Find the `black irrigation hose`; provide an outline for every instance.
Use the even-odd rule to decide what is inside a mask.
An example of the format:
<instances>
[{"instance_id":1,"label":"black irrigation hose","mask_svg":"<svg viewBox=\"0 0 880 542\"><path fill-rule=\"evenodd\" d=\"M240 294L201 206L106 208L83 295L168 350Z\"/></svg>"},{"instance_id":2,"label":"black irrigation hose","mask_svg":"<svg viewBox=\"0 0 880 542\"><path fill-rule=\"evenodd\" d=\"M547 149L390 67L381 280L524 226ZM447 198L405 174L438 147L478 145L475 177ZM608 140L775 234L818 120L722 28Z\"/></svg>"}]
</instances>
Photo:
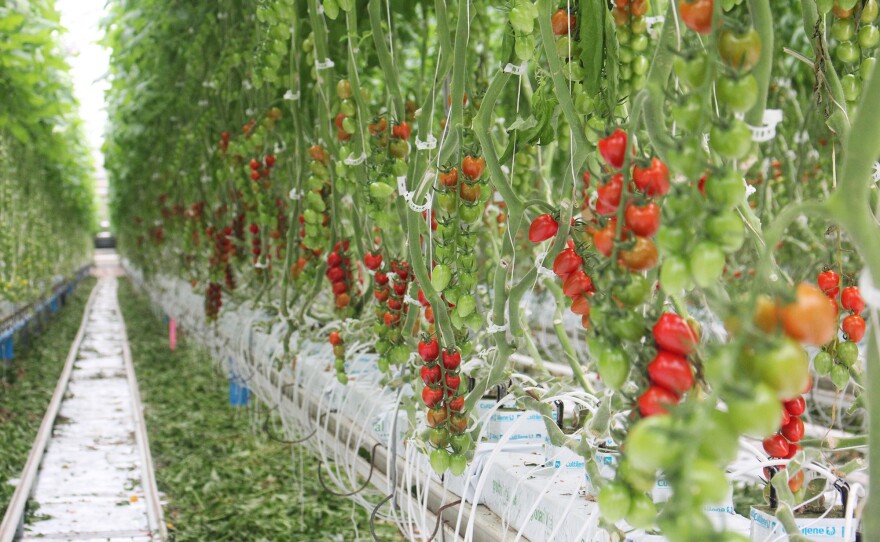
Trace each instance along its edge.
<instances>
[{"instance_id":1,"label":"black irrigation hose","mask_svg":"<svg viewBox=\"0 0 880 542\"><path fill-rule=\"evenodd\" d=\"M374 444L374 445L371 451L370 468L368 475L363 485L359 488L353 491L346 493L337 493L327 487L323 480L322 473L322 469L324 462L320 460L318 467L318 478L319 482L324 489L326 491L332 495L339 497L348 497L353 496L361 492L368 486L375 468L375 464L374 461L376 448L382 444L378 442Z\"/></svg>"},{"instance_id":2,"label":"black irrigation hose","mask_svg":"<svg viewBox=\"0 0 880 542\"><path fill-rule=\"evenodd\" d=\"M387 502L391 500L394 495L394 491L392 493L383 498L376 506L371 513L370 518L370 531L374 541L377 542L382 542L377 536L374 529L374 521L379 509Z\"/></svg>"},{"instance_id":3,"label":"black irrigation hose","mask_svg":"<svg viewBox=\"0 0 880 542\"><path fill-rule=\"evenodd\" d=\"M458 500L448 503L442 506L438 509L436 513L437 519L435 526L430 536L427 540L427 542L432 542L437 534L439 530L442 520L442 513L447 509L458 505L462 503L462 499L458 499Z\"/></svg>"},{"instance_id":4,"label":"black irrigation hose","mask_svg":"<svg viewBox=\"0 0 880 542\"><path fill-rule=\"evenodd\" d=\"M264 431L270 440L281 443L288 444L300 444L306 442L315 435L317 431L317 427L314 428L311 433L300 439L296 440L286 440L278 437L271 432L269 426L271 411L267 411L263 426Z\"/></svg>"}]
</instances>

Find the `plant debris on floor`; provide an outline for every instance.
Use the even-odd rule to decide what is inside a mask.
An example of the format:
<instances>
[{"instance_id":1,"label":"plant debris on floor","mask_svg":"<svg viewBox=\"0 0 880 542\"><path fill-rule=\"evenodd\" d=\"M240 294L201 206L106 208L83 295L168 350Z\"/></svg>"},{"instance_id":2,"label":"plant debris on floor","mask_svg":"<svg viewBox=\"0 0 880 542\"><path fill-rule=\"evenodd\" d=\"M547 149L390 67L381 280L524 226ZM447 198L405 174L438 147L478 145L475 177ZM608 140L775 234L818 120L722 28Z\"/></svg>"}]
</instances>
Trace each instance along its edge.
<instances>
[{"instance_id":1,"label":"plant debris on floor","mask_svg":"<svg viewBox=\"0 0 880 542\"><path fill-rule=\"evenodd\" d=\"M49 317L41 334L31 337L27 344L17 341L15 355L11 363L4 368L0 381L0 515L4 514L16 487L7 482L18 479L26 461L56 386L70 348L81 322L85 305L95 284L95 278L89 278L80 283L58 312Z\"/></svg>"},{"instance_id":2,"label":"plant debris on floor","mask_svg":"<svg viewBox=\"0 0 880 542\"><path fill-rule=\"evenodd\" d=\"M159 490L166 495L165 519L175 541L310 541L372 539L369 529L369 513L349 500L333 496L322 489L317 478L318 461L307 452L296 448L292 457L290 445L271 441L252 421L249 409L229 407L227 381L216 372L214 364L205 350L182 339L173 353L169 350L167 325L152 311L149 300L137 293L127 280L120 281L119 300L126 323L139 385L145 408L145 415ZM376 525L377 534L382 541L403 540L393 524ZM304 477L299 477L299 460L291 461L297 454L303 454Z\"/></svg>"}]
</instances>

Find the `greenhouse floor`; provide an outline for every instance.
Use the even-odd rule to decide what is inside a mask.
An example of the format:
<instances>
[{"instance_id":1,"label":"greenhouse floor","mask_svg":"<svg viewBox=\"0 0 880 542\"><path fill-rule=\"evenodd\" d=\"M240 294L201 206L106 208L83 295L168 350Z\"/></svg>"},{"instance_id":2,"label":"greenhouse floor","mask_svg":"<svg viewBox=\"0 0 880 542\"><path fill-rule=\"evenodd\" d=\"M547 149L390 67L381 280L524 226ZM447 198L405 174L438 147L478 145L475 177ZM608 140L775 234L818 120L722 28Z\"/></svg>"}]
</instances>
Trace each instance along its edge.
<instances>
[{"instance_id":1,"label":"greenhouse floor","mask_svg":"<svg viewBox=\"0 0 880 542\"><path fill-rule=\"evenodd\" d=\"M21 508L29 495L38 508L29 523L17 527L22 540L151 540L161 530L162 518L143 418L143 412L117 296L117 269L112 255L102 254L96 258L99 280L88 302L80 331L74 341L54 397L30 455L8 515ZM11 523L8 516L4 526L7 531Z\"/></svg>"}]
</instances>

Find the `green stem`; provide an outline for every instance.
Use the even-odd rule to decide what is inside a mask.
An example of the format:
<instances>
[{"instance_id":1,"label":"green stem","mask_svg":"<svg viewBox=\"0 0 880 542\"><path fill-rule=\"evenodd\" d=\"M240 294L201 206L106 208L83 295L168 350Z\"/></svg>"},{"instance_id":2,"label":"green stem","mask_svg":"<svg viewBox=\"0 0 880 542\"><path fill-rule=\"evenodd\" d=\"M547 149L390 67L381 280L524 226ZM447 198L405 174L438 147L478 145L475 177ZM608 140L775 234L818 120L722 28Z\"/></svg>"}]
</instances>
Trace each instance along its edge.
<instances>
[{"instance_id":1,"label":"green stem","mask_svg":"<svg viewBox=\"0 0 880 542\"><path fill-rule=\"evenodd\" d=\"M774 44L773 17L769 0L748 0L749 10L751 14L753 23L760 37L761 47L761 56L753 71L758 83L759 94L757 102L746 115L745 121L754 126L760 126L763 122L763 116L766 105L773 64Z\"/></svg>"}]
</instances>

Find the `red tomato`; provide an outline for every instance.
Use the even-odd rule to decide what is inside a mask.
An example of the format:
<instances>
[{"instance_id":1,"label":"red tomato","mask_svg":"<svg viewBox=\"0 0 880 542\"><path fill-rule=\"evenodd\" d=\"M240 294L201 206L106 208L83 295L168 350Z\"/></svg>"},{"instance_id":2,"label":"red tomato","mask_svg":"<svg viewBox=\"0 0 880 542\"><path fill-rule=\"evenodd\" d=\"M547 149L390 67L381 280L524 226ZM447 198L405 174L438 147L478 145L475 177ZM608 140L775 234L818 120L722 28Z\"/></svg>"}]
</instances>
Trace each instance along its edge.
<instances>
[{"instance_id":1,"label":"red tomato","mask_svg":"<svg viewBox=\"0 0 880 542\"><path fill-rule=\"evenodd\" d=\"M623 184L621 174L616 174L604 185L600 186L597 190L598 198L597 196L596 209L597 213L604 215L614 214L617 210L621 200Z\"/></svg>"},{"instance_id":2,"label":"red tomato","mask_svg":"<svg viewBox=\"0 0 880 542\"><path fill-rule=\"evenodd\" d=\"M628 205L625 211L625 225L637 235L644 237L651 237L659 230L661 214L659 206L655 202L651 202L642 207L638 207L632 204Z\"/></svg>"},{"instance_id":3,"label":"red tomato","mask_svg":"<svg viewBox=\"0 0 880 542\"><path fill-rule=\"evenodd\" d=\"M443 185L449 187L456 187L458 180L458 170L455 166L446 171L441 171L439 175L440 180Z\"/></svg>"},{"instance_id":4,"label":"red tomato","mask_svg":"<svg viewBox=\"0 0 880 542\"><path fill-rule=\"evenodd\" d=\"M652 361L648 364L647 369L651 382L677 394L681 394L692 388L694 381L691 368L685 357L673 353L660 350Z\"/></svg>"},{"instance_id":5,"label":"red tomato","mask_svg":"<svg viewBox=\"0 0 880 542\"><path fill-rule=\"evenodd\" d=\"M627 143L627 133L618 127L610 136L600 139L598 145L599 150L601 155L606 162L613 167L618 169L622 167L624 162Z\"/></svg>"},{"instance_id":6,"label":"red tomato","mask_svg":"<svg viewBox=\"0 0 880 542\"><path fill-rule=\"evenodd\" d=\"M542 242L556 235L558 228L558 223L550 214L542 214L534 219L530 225L529 234L529 240L534 243Z\"/></svg>"},{"instance_id":7,"label":"red tomato","mask_svg":"<svg viewBox=\"0 0 880 542\"><path fill-rule=\"evenodd\" d=\"M865 304L860 294L858 287L851 286L843 289L841 296L841 304L844 309L851 311L855 314L860 314L864 308Z\"/></svg>"},{"instance_id":8,"label":"red tomato","mask_svg":"<svg viewBox=\"0 0 880 542\"><path fill-rule=\"evenodd\" d=\"M668 167L657 157L653 158L649 167L641 168L636 165L633 169L633 181L637 188L649 196L663 196L670 190Z\"/></svg>"},{"instance_id":9,"label":"red tomato","mask_svg":"<svg viewBox=\"0 0 880 542\"><path fill-rule=\"evenodd\" d=\"M817 282L822 291L826 293L832 291L838 287L840 282L840 278L838 274L832 270L826 270L818 274Z\"/></svg>"},{"instance_id":10,"label":"red tomato","mask_svg":"<svg viewBox=\"0 0 880 542\"><path fill-rule=\"evenodd\" d=\"M376 273L375 275L375 279L376 283L380 285L384 285L388 283L388 278L387 274L383 273Z\"/></svg>"},{"instance_id":11,"label":"red tomato","mask_svg":"<svg viewBox=\"0 0 880 542\"><path fill-rule=\"evenodd\" d=\"M828 342L836 335L837 327L836 312L822 292L814 286L804 283L797 285L795 302L785 306L778 310L786 334L797 341L813 346L820 347Z\"/></svg>"},{"instance_id":12,"label":"red tomato","mask_svg":"<svg viewBox=\"0 0 880 542\"><path fill-rule=\"evenodd\" d=\"M328 254L327 261L328 266L331 268L339 267L342 263L342 257L337 252L333 251Z\"/></svg>"},{"instance_id":13,"label":"red tomato","mask_svg":"<svg viewBox=\"0 0 880 542\"><path fill-rule=\"evenodd\" d=\"M693 352L699 341L696 331L693 328L686 320L677 314L666 312L657 321L652 330L655 341L660 348L674 354L685 356Z\"/></svg>"},{"instance_id":14,"label":"red tomato","mask_svg":"<svg viewBox=\"0 0 880 542\"><path fill-rule=\"evenodd\" d=\"M329 334L329 341L331 345L336 346L342 342L342 339L338 331L334 331Z\"/></svg>"},{"instance_id":15,"label":"red tomato","mask_svg":"<svg viewBox=\"0 0 880 542\"><path fill-rule=\"evenodd\" d=\"M425 361L429 362L437 359L440 353L439 344L436 337L432 337L428 342L420 341L417 348L420 357Z\"/></svg>"},{"instance_id":16,"label":"red tomato","mask_svg":"<svg viewBox=\"0 0 880 542\"><path fill-rule=\"evenodd\" d=\"M445 379L445 383L447 388L451 395L458 390L461 380L460 376L450 374L446 374Z\"/></svg>"},{"instance_id":17,"label":"red tomato","mask_svg":"<svg viewBox=\"0 0 880 542\"><path fill-rule=\"evenodd\" d=\"M866 329L866 325L864 320L861 316L853 314L845 318L842 323L842 329L848 336L851 341L857 343L861 341L864 336Z\"/></svg>"},{"instance_id":18,"label":"red tomato","mask_svg":"<svg viewBox=\"0 0 880 542\"><path fill-rule=\"evenodd\" d=\"M769 456L777 458L783 458L787 456L789 452L789 444L781 434L775 434L763 440L763 447L765 451Z\"/></svg>"},{"instance_id":19,"label":"red tomato","mask_svg":"<svg viewBox=\"0 0 880 542\"><path fill-rule=\"evenodd\" d=\"M567 10L560 8L552 15L551 21L553 33L558 36L561 36L569 34L576 24L576 16L568 14Z\"/></svg>"},{"instance_id":20,"label":"red tomato","mask_svg":"<svg viewBox=\"0 0 880 542\"><path fill-rule=\"evenodd\" d=\"M364 263L367 268L374 271L380 267L382 263L382 257L381 253L374 254L372 253L367 253L364 257Z\"/></svg>"},{"instance_id":21,"label":"red tomato","mask_svg":"<svg viewBox=\"0 0 880 542\"><path fill-rule=\"evenodd\" d=\"M583 262L582 258L571 248L566 248L558 254L553 263L553 270L555 274L564 280L573 272L580 268L582 266Z\"/></svg>"},{"instance_id":22,"label":"red tomato","mask_svg":"<svg viewBox=\"0 0 880 542\"><path fill-rule=\"evenodd\" d=\"M791 491L795 493L800 490L803 484L805 476L804 473L804 469L797 471L797 473L790 477L788 484ZM789 447L792 448L797 448L797 445Z\"/></svg>"},{"instance_id":23,"label":"red tomato","mask_svg":"<svg viewBox=\"0 0 880 542\"><path fill-rule=\"evenodd\" d=\"M348 306L350 302L350 296L344 293L339 295L335 298L335 302L336 308L340 309L344 308Z\"/></svg>"},{"instance_id":24,"label":"red tomato","mask_svg":"<svg viewBox=\"0 0 880 542\"><path fill-rule=\"evenodd\" d=\"M800 416L805 412L805 401L803 397L798 397L788 401L783 402L785 409L790 415L795 417Z\"/></svg>"},{"instance_id":25,"label":"red tomato","mask_svg":"<svg viewBox=\"0 0 880 542\"><path fill-rule=\"evenodd\" d=\"M592 291L593 287L591 278L582 270L577 270L566 279L563 285L563 293L568 297L572 298Z\"/></svg>"},{"instance_id":26,"label":"red tomato","mask_svg":"<svg viewBox=\"0 0 880 542\"><path fill-rule=\"evenodd\" d=\"M486 166L485 159L482 157L476 157L468 155L462 160L462 173L469 179L474 180L480 178Z\"/></svg>"},{"instance_id":27,"label":"red tomato","mask_svg":"<svg viewBox=\"0 0 880 542\"><path fill-rule=\"evenodd\" d=\"M442 363L444 368L448 371L452 371L456 370L459 366L461 361L461 353L457 351L452 352L448 351L444 351L442 354Z\"/></svg>"},{"instance_id":28,"label":"red tomato","mask_svg":"<svg viewBox=\"0 0 880 542\"><path fill-rule=\"evenodd\" d=\"M650 240L644 237L636 237L635 245L630 250L620 251L620 259L628 270L637 272L646 271L653 268L656 264L659 257L656 245Z\"/></svg>"},{"instance_id":29,"label":"red tomato","mask_svg":"<svg viewBox=\"0 0 880 542\"><path fill-rule=\"evenodd\" d=\"M790 459L793 458L800 449L799 445L795 443L790 443L789 446L789 451L787 455L782 458L786 459Z\"/></svg>"},{"instance_id":30,"label":"red tomato","mask_svg":"<svg viewBox=\"0 0 880 542\"><path fill-rule=\"evenodd\" d=\"M804 422L798 417L791 417L790 422L781 428L781 433L789 442L794 443L798 442L804 437Z\"/></svg>"},{"instance_id":31,"label":"red tomato","mask_svg":"<svg viewBox=\"0 0 880 542\"><path fill-rule=\"evenodd\" d=\"M408 140L411 134L411 130L407 122L404 121L396 124L392 127L392 137L403 140Z\"/></svg>"},{"instance_id":32,"label":"red tomato","mask_svg":"<svg viewBox=\"0 0 880 542\"><path fill-rule=\"evenodd\" d=\"M679 9L681 17L686 26L699 34L706 35L710 33L712 24L713 4L713 0L701 0L687 1L683 0L679 2Z\"/></svg>"},{"instance_id":33,"label":"red tomato","mask_svg":"<svg viewBox=\"0 0 880 542\"><path fill-rule=\"evenodd\" d=\"M667 406L677 404L679 400L678 396L672 392L656 385L652 385L639 397L638 402L639 411L643 417L647 417L659 414L668 414Z\"/></svg>"},{"instance_id":34,"label":"red tomato","mask_svg":"<svg viewBox=\"0 0 880 542\"><path fill-rule=\"evenodd\" d=\"M422 397L423 401L428 408L431 408L438 404L443 398L444 394L442 389L438 388L432 388L425 386L422 391Z\"/></svg>"},{"instance_id":35,"label":"red tomato","mask_svg":"<svg viewBox=\"0 0 880 542\"><path fill-rule=\"evenodd\" d=\"M588 316L590 312L590 306L588 298L584 294L573 298L573 302L571 308L572 313L583 316Z\"/></svg>"},{"instance_id":36,"label":"red tomato","mask_svg":"<svg viewBox=\"0 0 880 542\"><path fill-rule=\"evenodd\" d=\"M448 404L450 409L454 411L459 411L463 409L464 405L464 396L457 396L449 400Z\"/></svg>"},{"instance_id":37,"label":"red tomato","mask_svg":"<svg viewBox=\"0 0 880 542\"><path fill-rule=\"evenodd\" d=\"M435 364L436 365L430 366L423 365L420 370L420 374L423 381L426 385L433 385L439 383L441 379L442 373L440 366Z\"/></svg>"}]
</instances>

